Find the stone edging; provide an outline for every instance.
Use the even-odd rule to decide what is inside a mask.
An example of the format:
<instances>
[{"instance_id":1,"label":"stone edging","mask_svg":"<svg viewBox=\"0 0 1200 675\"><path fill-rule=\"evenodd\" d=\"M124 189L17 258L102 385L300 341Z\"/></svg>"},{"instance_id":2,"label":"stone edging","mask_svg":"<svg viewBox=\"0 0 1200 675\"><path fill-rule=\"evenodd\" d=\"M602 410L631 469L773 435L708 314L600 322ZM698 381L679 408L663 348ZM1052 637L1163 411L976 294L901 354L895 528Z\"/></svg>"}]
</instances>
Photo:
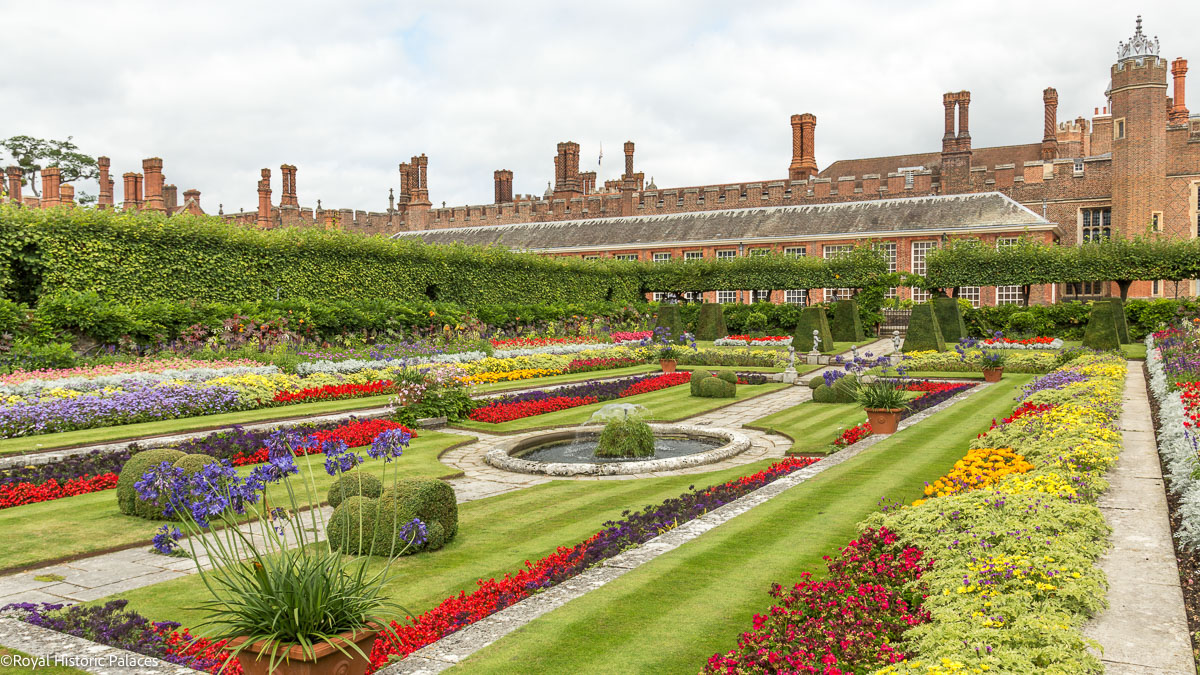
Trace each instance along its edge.
<instances>
[{"instance_id":1,"label":"stone edging","mask_svg":"<svg viewBox=\"0 0 1200 675\"><path fill-rule=\"evenodd\" d=\"M20 651L33 657L39 657L47 660L46 664L36 664L38 669L56 665L67 666L99 675L136 672L140 675L189 675L202 672L190 668L133 652L97 643L46 628L32 625L11 617L0 617L0 644ZM56 659L64 660L56 663Z\"/></svg>"},{"instance_id":2,"label":"stone edging","mask_svg":"<svg viewBox=\"0 0 1200 675\"><path fill-rule=\"evenodd\" d=\"M483 460L493 467L514 472L553 476L599 475L626 475L683 469L718 462L740 454L751 446L751 438L739 432L724 429L683 425L650 424L651 429L658 435L679 434L723 439L727 443L720 447L685 456L628 462L587 463L539 462L512 456L511 452L538 440L552 440L555 434L548 434L508 441L486 453ZM571 429L572 433L598 434L604 427L593 425Z\"/></svg>"},{"instance_id":3,"label":"stone edging","mask_svg":"<svg viewBox=\"0 0 1200 675\"><path fill-rule=\"evenodd\" d=\"M377 671L377 675L427 675L451 668L478 651L545 614L622 576L626 573L698 537L704 533L772 499L818 474L856 456L889 436L874 435L777 480L697 518L682 524L636 547L604 561L557 585L536 594L468 626L410 654L407 658ZM903 420L899 432L991 386L981 383L929 409Z\"/></svg>"}]
</instances>

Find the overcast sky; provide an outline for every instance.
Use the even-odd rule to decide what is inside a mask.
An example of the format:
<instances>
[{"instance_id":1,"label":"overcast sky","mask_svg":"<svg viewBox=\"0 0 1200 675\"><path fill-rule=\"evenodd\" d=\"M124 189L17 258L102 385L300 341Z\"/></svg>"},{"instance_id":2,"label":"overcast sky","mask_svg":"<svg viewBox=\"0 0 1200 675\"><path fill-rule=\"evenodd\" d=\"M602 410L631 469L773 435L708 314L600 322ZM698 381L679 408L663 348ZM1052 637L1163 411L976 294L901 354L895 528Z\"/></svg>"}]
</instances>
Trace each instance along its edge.
<instances>
[{"instance_id":1,"label":"overcast sky","mask_svg":"<svg viewBox=\"0 0 1200 675\"><path fill-rule=\"evenodd\" d=\"M1191 57L1200 76L1199 2L1090 3L1024 2L715 2L367 2L74 2L1 0L0 138L21 134L47 138L73 137L84 153L111 156L117 202L121 201L121 173L141 170L141 158L160 155L168 183L201 190L206 211L255 209L259 168L272 168L273 202L279 203L279 164L295 164L300 205L386 210L388 188L399 188L397 163L426 152L430 197L436 206L491 203L494 169L512 169L515 193L542 193L552 176L556 142L572 139L581 145L581 170L594 169L603 144L600 181L622 173L622 141L637 142L636 166L661 187L785 178L791 153L789 115L808 111L816 115L816 160L821 168L838 159L939 150L942 131L942 92L967 88L972 94L970 130L976 147L1041 141L1043 87L1058 88L1060 121L1091 114L1103 98L1118 42L1132 35L1136 11L1143 12L1145 32L1160 36L1163 58ZM1200 112L1200 87L1193 86L1192 110ZM95 182L76 189L96 194Z\"/></svg>"}]
</instances>

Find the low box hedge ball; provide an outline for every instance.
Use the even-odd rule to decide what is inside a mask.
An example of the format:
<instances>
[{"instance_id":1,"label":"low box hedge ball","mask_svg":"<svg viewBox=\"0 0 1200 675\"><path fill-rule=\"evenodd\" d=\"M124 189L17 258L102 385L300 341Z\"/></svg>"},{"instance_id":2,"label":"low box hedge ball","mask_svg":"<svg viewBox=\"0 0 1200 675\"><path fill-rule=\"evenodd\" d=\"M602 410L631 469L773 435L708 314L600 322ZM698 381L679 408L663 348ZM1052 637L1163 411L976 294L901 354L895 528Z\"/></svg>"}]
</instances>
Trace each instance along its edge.
<instances>
[{"instance_id":1,"label":"low box hedge ball","mask_svg":"<svg viewBox=\"0 0 1200 675\"><path fill-rule=\"evenodd\" d=\"M119 510L126 515L139 515L137 504L142 501L137 496L135 485L151 467L158 465L165 461L173 464L179 459L186 455L182 451L166 448L162 448L143 451L135 454L125 463L118 477L118 481L116 490Z\"/></svg>"},{"instance_id":2,"label":"low box hedge ball","mask_svg":"<svg viewBox=\"0 0 1200 675\"><path fill-rule=\"evenodd\" d=\"M353 496L364 496L370 498L379 498L382 493L382 484L379 478L372 474L361 471L352 471L342 475L331 484L327 496L327 500L330 506L336 508L346 499Z\"/></svg>"},{"instance_id":3,"label":"low box hedge ball","mask_svg":"<svg viewBox=\"0 0 1200 675\"><path fill-rule=\"evenodd\" d=\"M184 469L189 474L195 474L202 470L204 466L212 464L219 464L218 460L210 455L200 454L188 454L174 461L173 466Z\"/></svg>"},{"instance_id":4,"label":"low box hedge ball","mask_svg":"<svg viewBox=\"0 0 1200 675\"><path fill-rule=\"evenodd\" d=\"M837 403L837 396L832 388L822 383L822 384L815 389L812 394L812 400L817 403Z\"/></svg>"},{"instance_id":5,"label":"low box hedge ball","mask_svg":"<svg viewBox=\"0 0 1200 675\"><path fill-rule=\"evenodd\" d=\"M696 397L700 396L700 388L701 382L705 379L711 378L712 374L706 371L701 371L693 371L690 381L690 395Z\"/></svg>"},{"instance_id":6,"label":"low box hedge ball","mask_svg":"<svg viewBox=\"0 0 1200 675\"><path fill-rule=\"evenodd\" d=\"M707 378L700 384L700 396L708 398L731 398L736 396L736 385L725 380L713 377L715 378Z\"/></svg>"},{"instance_id":7,"label":"low box hedge ball","mask_svg":"<svg viewBox=\"0 0 1200 675\"><path fill-rule=\"evenodd\" d=\"M823 376L817 376L812 378L811 378L808 384L809 387L814 390L821 386L825 385L825 381Z\"/></svg>"},{"instance_id":8,"label":"low box hedge ball","mask_svg":"<svg viewBox=\"0 0 1200 675\"><path fill-rule=\"evenodd\" d=\"M454 490L449 484L435 479L418 478L402 480L384 491L379 499L379 506L375 531L375 555L412 554L423 548L412 546L400 536L400 529L416 517L425 523L428 537L433 524L437 523L441 526L443 542L451 541L455 536L458 528L458 511Z\"/></svg>"},{"instance_id":9,"label":"low box hedge ball","mask_svg":"<svg viewBox=\"0 0 1200 675\"><path fill-rule=\"evenodd\" d=\"M716 376L717 378L730 383L736 385L738 379L736 373L727 370L719 372Z\"/></svg>"},{"instance_id":10,"label":"low box hedge ball","mask_svg":"<svg viewBox=\"0 0 1200 675\"><path fill-rule=\"evenodd\" d=\"M375 535L378 507L378 499L354 495L345 499L334 511L327 525L327 535L331 548L347 554L356 555L372 554L371 546L375 539ZM377 554L386 555L386 551Z\"/></svg>"}]
</instances>

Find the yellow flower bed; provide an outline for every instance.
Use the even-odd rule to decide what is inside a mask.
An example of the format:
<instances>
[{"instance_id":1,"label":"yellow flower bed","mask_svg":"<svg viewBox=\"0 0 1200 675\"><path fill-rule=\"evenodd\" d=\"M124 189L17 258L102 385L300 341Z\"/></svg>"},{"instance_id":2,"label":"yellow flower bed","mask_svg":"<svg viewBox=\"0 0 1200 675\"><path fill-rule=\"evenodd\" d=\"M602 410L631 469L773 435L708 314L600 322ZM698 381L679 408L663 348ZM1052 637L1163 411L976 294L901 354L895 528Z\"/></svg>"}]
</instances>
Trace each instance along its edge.
<instances>
[{"instance_id":1,"label":"yellow flower bed","mask_svg":"<svg viewBox=\"0 0 1200 675\"><path fill-rule=\"evenodd\" d=\"M1034 466L1021 455L1016 453L1010 448L981 448L969 450L966 456L956 462L952 470L925 487L924 492L927 497L942 497L995 484L1011 474L1024 473L1033 470ZM918 506L926 500L918 500L913 505Z\"/></svg>"},{"instance_id":2,"label":"yellow flower bed","mask_svg":"<svg viewBox=\"0 0 1200 675\"><path fill-rule=\"evenodd\" d=\"M521 380L562 374L562 369L524 369L520 370L497 372L485 372L455 378L466 384L490 384L498 382L516 381Z\"/></svg>"}]
</instances>

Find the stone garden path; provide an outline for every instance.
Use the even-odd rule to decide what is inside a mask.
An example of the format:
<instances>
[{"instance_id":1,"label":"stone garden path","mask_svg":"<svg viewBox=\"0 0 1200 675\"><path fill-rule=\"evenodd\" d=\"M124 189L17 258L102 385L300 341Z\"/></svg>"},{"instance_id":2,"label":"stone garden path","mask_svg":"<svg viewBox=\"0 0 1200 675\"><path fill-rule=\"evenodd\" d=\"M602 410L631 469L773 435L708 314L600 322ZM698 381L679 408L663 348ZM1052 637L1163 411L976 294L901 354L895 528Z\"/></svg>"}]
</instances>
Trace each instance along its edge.
<instances>
[{"instance_id":1,"label":"stone garden path","mask_svg":"<svg viewBox=\"0 0 1200 675\"><path fill-rule=\"evenodd\" d=\"M1100 643L1105 672L1113 675L1196 674L1169 521L1166 495L1144 375L1140 362L1129 362L1119 427L1124 441L1119 461L1106 475L1111 485L1098 504L1112 530L1110 550L1101 558L1100 566L1108 578L1108 608L1085 626L1084 634Z\"/></svg>"},{"instance_id":2,"label":"stone garden path","mask_svg":"<svg viewBox=\"0 0 1200 675\"><path fill-rule=\"evenodd\" d=\"M195 573L197 564L189 558L162 556L140 546L42 567L0 577L0 606L15 602L45 602L69 604L89 601ZM742 430L752 441L751 447L743 453L718 463L669 472L658 472L652 475L699 474L751 463L762 459L782 457L791 444L787 438L751 429L741 429L743 424L799 404L811 398L811 389L803 385L790 387L742 401L721 409L710 411L689 419L690 424ZM506 472L483 464L483 456L498 444L535 433L503 436L473 431L443 429L439 431L475 437L477 441L446 452L441 458L442 462L462 471L464 476L446 481L453 485L459 504L525 488L552 480L548 477ZM627 480L649 477L651 473L622 476L555 478L559 480ZM881 340L864 348L877 354L890 353L892 346L889 340ZM250 536L261 538L261 526L252 524L242 527ZM819 374L824 369L804 374L804 381ZM325 419L349 416L349 413L312 418ZM323 528L318 526L315 537L323 538ZM327 519L332 510L326 507L321 514ZM311 529L310 521L305 516L305 524ZM199 561L207 568L207 559ZM356 416L368 411L355 411Z\"/></svg>"}]
</instances>

